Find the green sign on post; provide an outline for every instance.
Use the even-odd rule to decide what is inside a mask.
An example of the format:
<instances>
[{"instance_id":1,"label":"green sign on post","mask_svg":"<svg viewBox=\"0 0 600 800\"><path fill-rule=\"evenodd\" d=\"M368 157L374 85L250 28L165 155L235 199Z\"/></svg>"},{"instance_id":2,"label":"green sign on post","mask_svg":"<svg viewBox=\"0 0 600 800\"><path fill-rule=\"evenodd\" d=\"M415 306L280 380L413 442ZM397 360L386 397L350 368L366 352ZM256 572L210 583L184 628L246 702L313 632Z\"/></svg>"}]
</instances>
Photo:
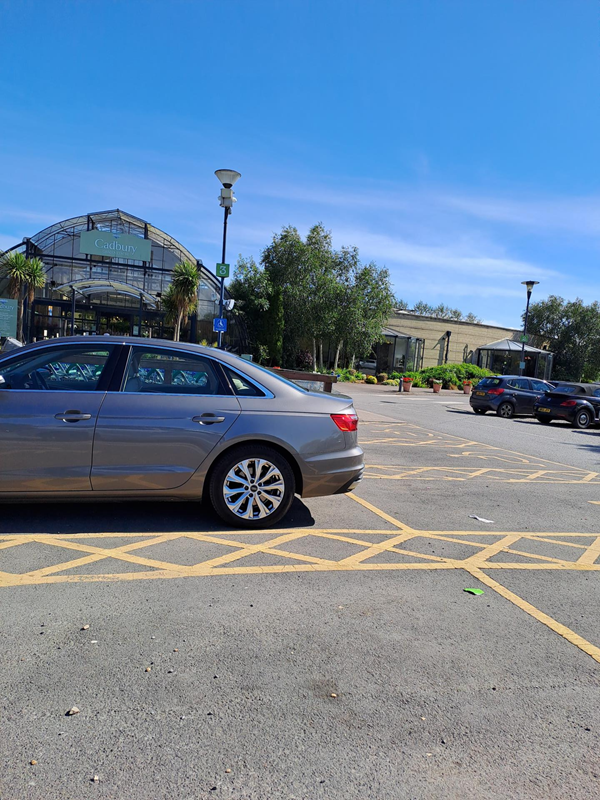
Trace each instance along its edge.
<instances>
[{"instance_id":1,"label":"green sign on post","mask_svg":"<svg viewBox=\"0 0 600 800\"><path fill-rule=\"evenodd\" d=\"M228 278L230 273L230 264L216 264L216 276L220 278Z\"/></svg>"},{"instance_id":2,"label":"green sign on post","mask_svg":"<svg viewBox=\"0 0 600 800\"><path fill-rule=\"evenodd\" d=\"M520 341L523 343L527 343L529 337L527 335L523 335L520 337Z\"/></svg>"},{"instance_id":3,"label":"green sign on post","mask_svg":"<svg viewBox=\"0 0 600 800\"><path fill-rule=\"evenodd\" d=\"M16 337L17 321L17 300L4 299L0 298L0 337Z\"/></svg>"}]
</instances>

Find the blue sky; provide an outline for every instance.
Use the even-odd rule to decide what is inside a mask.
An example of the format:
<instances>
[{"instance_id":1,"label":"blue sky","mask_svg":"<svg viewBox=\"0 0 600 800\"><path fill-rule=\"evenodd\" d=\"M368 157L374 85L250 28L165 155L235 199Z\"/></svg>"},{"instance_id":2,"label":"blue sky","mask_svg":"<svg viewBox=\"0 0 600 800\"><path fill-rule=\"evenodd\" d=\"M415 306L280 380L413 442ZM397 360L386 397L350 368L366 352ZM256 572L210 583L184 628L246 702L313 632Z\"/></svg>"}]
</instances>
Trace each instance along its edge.
<instances>
[{"instance_id":1,"label":"blue sky","mask_svg":"<svg viewBox=\"0 0 600 800\"><path fill-rule=\"evenodd\" d=\"M501 325L518 326L524 302L522 279L539 279L535 298L554 293L592 301L600 295L599 8L596 0L142 0L91 2L58 0L0 0L0 248L65 217L117 207L142 217L176 237L211 268L220 258L221 216L214 168L230 167L243 173L236 187L238 202L230 221L228 261L240 254L257 256L280 226L293 223L304 233L317 220L332 230L335 246L357 244L363 258L389 267L397 295L408 301L444 302Z\"/></svg>"}]
</instances>

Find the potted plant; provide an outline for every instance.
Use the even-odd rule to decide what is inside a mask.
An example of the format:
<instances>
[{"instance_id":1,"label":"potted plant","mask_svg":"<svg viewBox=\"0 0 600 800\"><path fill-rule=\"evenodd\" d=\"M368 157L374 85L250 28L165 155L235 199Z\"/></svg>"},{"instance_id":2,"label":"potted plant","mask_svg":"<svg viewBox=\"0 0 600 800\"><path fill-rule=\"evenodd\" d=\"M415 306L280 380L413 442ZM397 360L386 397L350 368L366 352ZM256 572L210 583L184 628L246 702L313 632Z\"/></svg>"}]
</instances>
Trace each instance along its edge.
<instances>
[{"instance_id":1,"label":"potted plant","mask_svg":"<svg viewBox=\"0 0 600 800\"><path fill-rule=\"evenodd\" d=\"M432 382L433 393L439 393L441 389L442 385L442 381L441 380L433 379Z\"/></svg>"},{"instance_id":2,"label":"potted plant","mask_svg":"<svg viewBox=\"0 0 600 800\"><path fill-rule=\"evenodd\" d=\"M472 386L472 381L470 380L464 380L462 386L463 384L463 390L465 395L469 395L471 394Z\"/></svg>"},{"instance_id":3,"label":"potted plant","mask_svg":"<svg viewBox=\"0 0 600 800\"><path fill-rule=\"evenodd\" d=\"M412 377L408 377L404 376L402 380L402 391L405 392L410 392L413 384L413 379Z\"/></svg>"}]
</instances>

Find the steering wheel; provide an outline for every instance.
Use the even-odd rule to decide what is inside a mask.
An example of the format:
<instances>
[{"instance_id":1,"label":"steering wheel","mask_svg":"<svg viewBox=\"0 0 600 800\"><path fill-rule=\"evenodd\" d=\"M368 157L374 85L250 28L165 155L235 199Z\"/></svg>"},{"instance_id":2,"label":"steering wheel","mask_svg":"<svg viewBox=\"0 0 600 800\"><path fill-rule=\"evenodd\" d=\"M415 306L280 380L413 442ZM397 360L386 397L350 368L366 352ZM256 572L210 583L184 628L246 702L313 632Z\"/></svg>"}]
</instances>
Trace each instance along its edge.
<instances>
[{"instance_id":1,"label":"steering wheel","mask_svg":"<svg viewBox=\"0 0 600 800\"><path fill-rule=\"evenodd\" d=\"M48 386L44 374L44 370L40 369L37 369L32 372L30 376L32 379L35 389L42 390L48 390Z\"/></svg>"}]
</instances>

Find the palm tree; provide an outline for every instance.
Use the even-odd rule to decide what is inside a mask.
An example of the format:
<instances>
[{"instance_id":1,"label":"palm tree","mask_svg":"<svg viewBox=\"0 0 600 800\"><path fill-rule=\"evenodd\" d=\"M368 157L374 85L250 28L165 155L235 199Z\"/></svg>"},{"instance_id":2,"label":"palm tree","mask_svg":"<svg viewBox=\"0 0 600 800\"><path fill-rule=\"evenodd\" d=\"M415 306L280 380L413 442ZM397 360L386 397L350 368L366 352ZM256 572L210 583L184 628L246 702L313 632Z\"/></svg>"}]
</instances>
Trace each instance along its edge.
<instances>
[{"instance_id":1,"label":"palm tree","mask_svg":"<svg viewBox=\"0 0 600 800\"><path fill-rule=\"evenodd\" d=\"M28 305L30 320L30 327L33 322L32 304L35 298L35 290L43 287L46 282L46 273L43 262L39 258L35 257L27 261L27 291Z\"/></svg>"},{"instance_id":2,"label":"palm tree","mask_svg":"<svg viewBox=\"0 0 600 800\"><path fill-rule=\"evenodd\" d=\"M44 287L46 280L43 262L38 258L27 260L23 254L17 251L0 254L0 274L8 279L8 291L10 298L18 301L17 310L17 338L22 342L23 338L23 323L24 287L27 286L27 293L29 305L33 303L35 296L35 289Z\"/></svg>"},{"instance_id":3,"label":"palm tree","mask_svg":"<svg viewBox=\"0 0 600 800\"><path fill-rule=\"evenodd\" d=\"M190 313L196 309L198 301L198 291L201 275L197 266L185 261L175 265L171 284L163 299L163 305L166 309L168 318L175 323L173 341L179 341L182 326Z\"/></svg>"},{"instance_id":4,"label":"palm tree","mask_svg":"<svg viewBox=\"0 0 600 800\"><path fill-rule=\"evenodd\" d=\"M18 301L17 308L17 340L23 341L23 288L27 281L29 263L23 254L17 251L12 251L3 255L0 267L2 272L9 280L8 289L9 297Z\"/></svg>"},{"instance_id":5,"label":"palm tree","mask_svg":"<svg viewBox=\"0 0 600 800\"><path fill-rule=\"evenodd\" d=\"M28 301L30 305L34 302L35 296L35 290L43 287L46 282L46 273L43 262L38 257L30 259L28 262L27 277Z\"/></svg>"}]
</instances>

